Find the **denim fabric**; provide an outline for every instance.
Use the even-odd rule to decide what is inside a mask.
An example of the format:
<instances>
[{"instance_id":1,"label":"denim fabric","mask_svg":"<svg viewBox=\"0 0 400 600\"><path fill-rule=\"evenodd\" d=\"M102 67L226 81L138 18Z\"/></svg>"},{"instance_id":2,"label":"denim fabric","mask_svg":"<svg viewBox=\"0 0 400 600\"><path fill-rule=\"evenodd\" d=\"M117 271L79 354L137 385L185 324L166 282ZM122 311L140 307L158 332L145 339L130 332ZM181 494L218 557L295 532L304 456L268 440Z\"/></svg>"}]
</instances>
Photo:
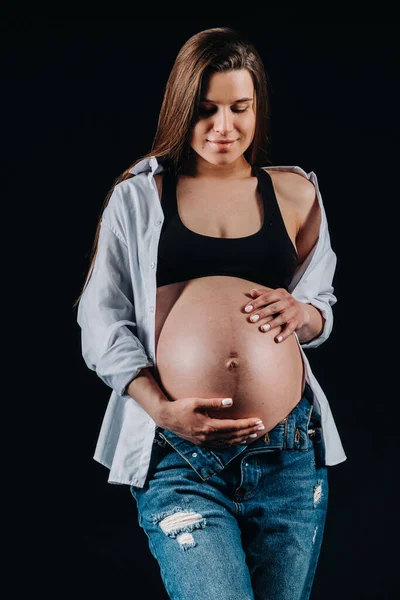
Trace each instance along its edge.
<instances>
[{"instance_id":1,"label":"denim fabric","mask_svg":"<svg viewBox=\"0 0 400 600\"><path fill-rule=\"evenodd\" d=\"M158 562L162 579L169 597L175 600L305 600L309 599L322 543L328 500L328 481L320 417L313 409L311 389L307 385L303 397L287 417L266 434L252 443L218 450L197 446L166 430L157 431L154 441L149 470L144 487L129 486L136 503L140 525L146 534L151 552Z\"/></svg>"}]
</instances>

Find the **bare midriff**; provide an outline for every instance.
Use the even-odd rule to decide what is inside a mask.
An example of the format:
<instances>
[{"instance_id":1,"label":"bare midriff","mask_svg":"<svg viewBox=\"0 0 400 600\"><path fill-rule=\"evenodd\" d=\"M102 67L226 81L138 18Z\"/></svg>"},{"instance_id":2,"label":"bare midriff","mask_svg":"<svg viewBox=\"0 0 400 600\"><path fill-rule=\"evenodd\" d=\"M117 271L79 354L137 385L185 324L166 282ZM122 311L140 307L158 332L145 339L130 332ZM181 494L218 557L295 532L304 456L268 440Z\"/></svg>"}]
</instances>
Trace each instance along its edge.
<instances>
[{"instance_id":1,"label":"bare midriff","mask_svg":"<svg viewBox=\"0 0 400 600\"><path fill-rule=\"evenodd\" d=\"M275 339L283 327L279 326L264 333L260 330L260 322L252 323L244 309L251 299L250 288L271 290L255 282L232 276L206 276L192 280L165 285L157 289L156 323L155 328L156 372L159 385L170 401L185 397L218 398L232 397L233 406L222 410L208 410L209 416L224 419L257 417L263 421L266 432L282 421L298 403L304 389L304 366L298 342L293 334L278 344Z\"/></svg>"}]
</instances>

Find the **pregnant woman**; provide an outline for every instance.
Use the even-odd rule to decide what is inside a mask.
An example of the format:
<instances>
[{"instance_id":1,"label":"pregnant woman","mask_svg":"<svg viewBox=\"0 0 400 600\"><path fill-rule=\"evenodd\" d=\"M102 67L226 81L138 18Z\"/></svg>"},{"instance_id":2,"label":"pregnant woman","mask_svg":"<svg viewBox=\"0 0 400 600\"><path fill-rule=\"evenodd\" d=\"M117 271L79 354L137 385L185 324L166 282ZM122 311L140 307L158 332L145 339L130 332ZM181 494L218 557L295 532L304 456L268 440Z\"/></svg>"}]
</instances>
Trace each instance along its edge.
<instances>
[{"instance_id":1,"label":"pregnant woman","mask_svg":"<svg viewBox=\"0 0 400 600\"><path fill-rule=\"evenodd\" d=\"M337 258L331 248L326 217L315 174L296 167L265 166L264 149L267 139L268 98L264 66L254 46L238 32L228 28L213 28L194 35L181 47L168 80L151 153L138 161L118 178L107 198L97 232L95 251L84 289L77 301L84 361L113 390L93 457L110 470L109 483L128 485L137 506L139 518L169 597L174 599L241 600L247 599L302 600L309 598L321 547L328 501L327 467L346 459L327 399L313 374L303 349L315 347L327 339L333 326L332 305L336 302L332 282Z\"/></svg>"}]
</instances>

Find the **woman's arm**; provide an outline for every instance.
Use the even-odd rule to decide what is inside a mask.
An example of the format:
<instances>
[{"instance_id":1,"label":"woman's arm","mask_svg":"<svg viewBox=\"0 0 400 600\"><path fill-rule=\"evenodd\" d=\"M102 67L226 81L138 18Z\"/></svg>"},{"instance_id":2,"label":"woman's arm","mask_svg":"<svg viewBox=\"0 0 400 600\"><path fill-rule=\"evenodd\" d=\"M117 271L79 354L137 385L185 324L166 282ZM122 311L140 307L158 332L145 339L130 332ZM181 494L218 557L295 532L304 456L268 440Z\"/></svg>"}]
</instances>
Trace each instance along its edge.
<instances>
[{"instance_id":1,"label":"woman's arm","mask_svg":"<svg viewBox=\"0 0 400 600\"><path fill-rule=\"evenodd\" d=\"M313 210L309 213L316 215L320 212L320 223L315 245L310 244L311 249L297 269L288 290L295 299L309 305L307 310L312 312L311 317L310 332L302 331L299 340L304 349L317 347L328 339L333 327L333 314L332 307L337 301L334 291L333 282L337 261L337 257L331 246L327 219L319 187L317 178L314 172L309 172L309 180L315 188L315 200L319 205L319 211ZM314 334L310 339L308 335L314 330ZM319 319L321 324L320 332L316 332L319 327ZM305 236L301 241L304 245ZM315 311L321 313L319 317ZM310 222L315 222L312 217Z\"/></svg>"},{"instance_id":2,"label":"woman's arm","mask_svg":"<svg viewBox=\"0 0 400 600\"><path fill-rule=\"evenodd\" d=\"M164 418L171 403L162 391L155 379L149 368L145 368L140 371L138 376L128 385L127 392L135 401L139 403L142 407L151 417L157 426L164 427Z\"/></svg>"},{"instance_id":3,"label":"woman's arm","mask_svg":"<svg viewBox=\"0 0 400 600\"><path fill-rule=\"evenodd\" d=\"M144 368L154 366L137 334L137 328L129 262L128 247L105 213L102 218L96 257L92 274L79 302L77 320L81 330L82 355L89 369L94 370L99 377L120 396L124 396L128 385ZM120 191L117 187L110 200L110 204L115 201Z\"/></svg>"}]
</instances>

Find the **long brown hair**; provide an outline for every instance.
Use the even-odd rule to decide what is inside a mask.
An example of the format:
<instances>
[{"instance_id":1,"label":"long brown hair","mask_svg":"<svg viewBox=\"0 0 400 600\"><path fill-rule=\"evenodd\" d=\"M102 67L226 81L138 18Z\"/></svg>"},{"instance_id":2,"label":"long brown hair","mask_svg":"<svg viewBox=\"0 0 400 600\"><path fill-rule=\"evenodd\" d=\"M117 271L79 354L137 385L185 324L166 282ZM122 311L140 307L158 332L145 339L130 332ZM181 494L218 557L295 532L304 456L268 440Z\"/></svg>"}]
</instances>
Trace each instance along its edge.
<instances>
[{"instance_id":1,"label":"long brown hair","mask_svg":"<svg viewBox=\"0 0 400 600\"><path fill-rule=\"evenodd\" d=\"M191 160L191 148L188 141L191 128L196 121L202 91L208 77L213 73L244 69L248 70L252 78L256 97L256 109L255 130L252 142L244 153L245 158L251 166L258 164L262 166L269 162L267 149L269 125L269 106L267 77L261 57L252 43L241 33L229 27L218 27L204 30L190 37L181 48L177 55L167 81L156 130L150 153L140 157L115 179L103 203L101 215L106 207L117 183L135 176L129 171L141 160L155 156L158 161L167 162L172 170L177 172ZM76 307L90 279L95 261L101 224L100 216L95 235L86 282L72 308Z\"/></svg>"}]
</instances>

